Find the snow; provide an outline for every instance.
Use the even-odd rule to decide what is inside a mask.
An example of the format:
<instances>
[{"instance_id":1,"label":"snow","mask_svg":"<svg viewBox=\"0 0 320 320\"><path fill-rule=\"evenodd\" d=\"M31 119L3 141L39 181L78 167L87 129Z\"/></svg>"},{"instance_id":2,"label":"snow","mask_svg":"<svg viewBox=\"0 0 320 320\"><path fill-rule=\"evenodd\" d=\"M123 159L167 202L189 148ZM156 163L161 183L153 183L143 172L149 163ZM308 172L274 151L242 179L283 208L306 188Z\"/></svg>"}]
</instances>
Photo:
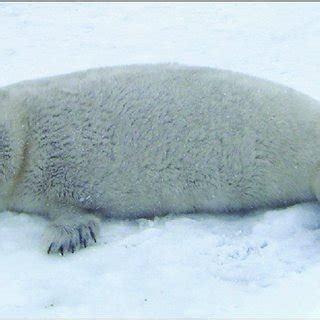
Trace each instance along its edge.
<instances>
[{"instance_id":1,"label":"snow","mask_svg":"<svg viewBox=\"0 0 320 320\"><path fill-rule=\"evenodd\" d=\"M277 210L228 214L170 215L152 220L108 220L103 223L100 241L94 246L63 257L46 254L42 234L49 223L45 219L37 216L8 212L0 213L0 317L240 317L278 317L320 317L320 218L318 204L308 203ZM0 86L23 80L101 66L138 63L173 62L196 65L204 65L240 71L288 85L319 99L320 43L320 4L316 3L0 3Z\"/></svg>"}]
</instances>

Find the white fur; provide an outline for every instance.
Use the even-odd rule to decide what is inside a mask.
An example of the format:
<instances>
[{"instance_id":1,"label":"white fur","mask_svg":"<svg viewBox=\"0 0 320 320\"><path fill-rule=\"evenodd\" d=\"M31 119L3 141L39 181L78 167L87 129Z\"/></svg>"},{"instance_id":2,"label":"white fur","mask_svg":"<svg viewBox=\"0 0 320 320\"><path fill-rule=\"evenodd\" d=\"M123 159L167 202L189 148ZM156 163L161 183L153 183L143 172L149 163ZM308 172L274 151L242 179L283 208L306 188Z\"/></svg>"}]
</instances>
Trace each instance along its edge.
<instances>
[{"instance_id":1,"label":"white fur","mask_svg":"<svg viewBox=\"0 0 320 320\"><path fill-rule=\"evenodd\" d=\"M0 191L1 209L39 213L58 219L82 216L87 211L98 214L121 217L153 216L171 212L224 211L281 206L297 202L313 200L320 196L319 170L320 150L320 103L287 87L233 72L214 69L173 65L156 65L152 66L128 66L97 69L34 81L28 81L0 89L0 138L5 142L0 151L1 186Z\"/></svg>"}]
</instances>

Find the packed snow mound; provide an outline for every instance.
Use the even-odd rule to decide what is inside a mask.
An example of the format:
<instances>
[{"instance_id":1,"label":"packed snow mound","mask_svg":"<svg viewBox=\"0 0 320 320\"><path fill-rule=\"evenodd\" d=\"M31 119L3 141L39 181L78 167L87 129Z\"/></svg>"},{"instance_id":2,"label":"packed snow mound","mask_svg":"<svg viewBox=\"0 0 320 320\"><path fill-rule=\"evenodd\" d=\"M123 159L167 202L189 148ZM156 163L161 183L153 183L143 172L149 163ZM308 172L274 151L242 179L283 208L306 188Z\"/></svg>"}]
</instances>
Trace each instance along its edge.
<instances>
[{"instance_id":1,"label":"packed snow mound","mask_svg":"<svg viewBox=\"0 0 320 320\"><path fill-rule=\"evenodd\" d=\"M256 316L317 316L320 311L318 300L320 281L320 219L318 204L303 204L286 209L261 212L211 215L207 214L171 215L151 220L107 220L103 222L100 240L96 245L67 256L47 255L42 235L49 222L37 216L7 212L0 214L0 279L1 289L0 310L1 317L23 317L27 315L34 317L149 317Z\"/></svg>"}]
</instances>

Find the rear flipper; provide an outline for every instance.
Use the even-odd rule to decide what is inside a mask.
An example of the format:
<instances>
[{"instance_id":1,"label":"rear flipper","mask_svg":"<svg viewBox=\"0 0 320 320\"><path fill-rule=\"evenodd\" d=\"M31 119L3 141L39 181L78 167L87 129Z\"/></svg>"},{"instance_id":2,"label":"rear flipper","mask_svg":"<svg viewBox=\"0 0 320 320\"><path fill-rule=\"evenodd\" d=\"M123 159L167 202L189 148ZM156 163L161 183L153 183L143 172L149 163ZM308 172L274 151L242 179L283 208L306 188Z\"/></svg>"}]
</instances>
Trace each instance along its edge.
<instances>
[{"instance_id":1,"label":"rear flipper","mask_svg":"<svg viewBox=\"0 0 320 320\"><path fill-rule=\"evenodd\" d=\"M71 209L65 210L67 209L60 208L60 217L54 220L45 234L47 246L47 253L58 253L62 255L68 252L73 253L77 250L84 248L95 243L99 232L99 219L94 216L86 214L79 210ZM61 212L62 209L65 212Z\"/></svg>"}]
</instances>

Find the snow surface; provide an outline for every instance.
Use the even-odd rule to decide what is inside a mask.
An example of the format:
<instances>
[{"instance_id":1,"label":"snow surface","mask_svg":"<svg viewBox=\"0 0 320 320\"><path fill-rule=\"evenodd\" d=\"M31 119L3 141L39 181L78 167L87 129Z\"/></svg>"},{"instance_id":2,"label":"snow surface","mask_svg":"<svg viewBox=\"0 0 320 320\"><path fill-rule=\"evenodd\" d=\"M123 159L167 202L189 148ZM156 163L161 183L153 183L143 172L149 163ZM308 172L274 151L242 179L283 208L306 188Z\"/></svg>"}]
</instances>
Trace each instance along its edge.
<instances>
[{"instance_id":1,"label":"snow surface","mask_svg":"<svg viewBox=\"0 0 320 320\"><path fill-rule=\"evenodd\" d=\"M320 210L317 204L301 204L285 209L243 214L217 215L172 215L152 220L112 220L103 222L100 243L76 254L60 257L45 254L42 235L49 222L40 217L6 212L0 214L0 317L231 317L320 317ZM320 99L319 81L320 61L320 3L103 3L0 3L0 86L18 81L100 66L137 63L174 62L196 65L204 65L240 71L285 84Z\"/></svg>"}]
</instances>

